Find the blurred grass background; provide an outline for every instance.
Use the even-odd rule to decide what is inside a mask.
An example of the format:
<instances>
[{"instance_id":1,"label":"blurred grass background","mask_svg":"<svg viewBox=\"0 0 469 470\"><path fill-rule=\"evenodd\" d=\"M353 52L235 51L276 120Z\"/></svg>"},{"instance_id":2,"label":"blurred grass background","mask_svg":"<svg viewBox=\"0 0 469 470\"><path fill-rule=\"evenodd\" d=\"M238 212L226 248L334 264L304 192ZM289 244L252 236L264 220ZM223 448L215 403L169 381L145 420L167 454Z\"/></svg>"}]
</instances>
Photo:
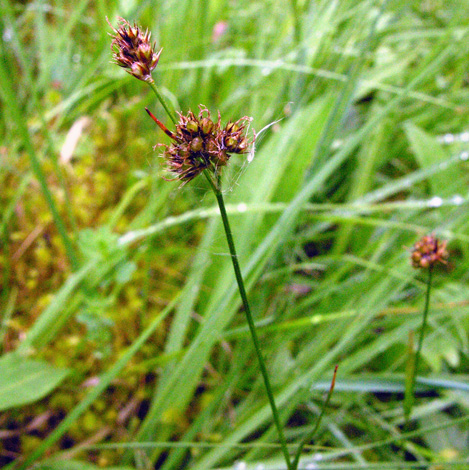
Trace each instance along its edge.
<instances>
[{"instance_id":1,"label":"blurred grass background","mask_svg":"<svg viewBox=\"0 0 469 470\"><path fill-rule=\"evenodd\" d=\"M164 49L154 77L166 99L179 111L195 110L201 102L224 122L252 115L253 127L259 133L252 163L238 156L225 174L226 198L250 298L290 444L298 443L315 422L335 364L340 363L336 391L316 441L302 459L301 468L429 468L467 468L468 450L469 217L468 39L469 2L464 1L199 0L62 2L0 0L1 18L0 268L1 272L0 335L4 370L12 373L11 383L0 385L0 464L13 468L70 469L118 468L123 469L283 469L283 465L263 387L250 343L215 202L202 178L182 187L162 179L157 144L168 139L143 112L146 105L169 127L164 112L148 88L111 63L109 28L121 16L150 29L157 46ZM433 296L411 433L402 436L402 398L409 334L419 331L426 276L411 269L408 251L418 238L430 232L449 240L450 260L435 273ZM21 384L18 365L41 365L50 390L39 393L34 385Z\"/></svg>"}]
</instances>

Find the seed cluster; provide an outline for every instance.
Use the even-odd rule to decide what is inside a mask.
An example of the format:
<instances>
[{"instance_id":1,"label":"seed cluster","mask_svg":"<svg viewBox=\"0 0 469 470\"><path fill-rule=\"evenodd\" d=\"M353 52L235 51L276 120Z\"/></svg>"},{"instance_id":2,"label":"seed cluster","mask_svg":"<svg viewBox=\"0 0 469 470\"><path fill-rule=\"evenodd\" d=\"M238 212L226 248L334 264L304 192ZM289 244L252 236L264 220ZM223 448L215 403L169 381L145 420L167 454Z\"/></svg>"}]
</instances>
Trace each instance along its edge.
<instances>
[{"instance_id":1,"label":"seed cluster","mask_svg":"<svg viewBox=\"0 0 469 470\"><path fill-rule=\"evenodd\" d=\"M152 116L158 124L174 141L169 145L159 144L165 148L162 156L165 160L167 169L178 179L186 183L206 169L216 172L228 162L231 153L242 154L248 152L249 142L245 135L246 125L252 118L244 117L235 122L229 122L222 129L220 113L218 113L218 120L214 123L207 108L201 105L198 117L190 110L186 116L179 112L179 121L176 125L176 133L169 132L157 119Z\"/></svg>"},{"instance_id":2,"label":"seed cluster","mask_svg":"<svg viewBox=\"0 0 469 470\"><path fill-rule=\"evenodd\" d=\"M428 235L423 237L414 245L411 257L411 263L414 268L427 269L431 267L438 262L445 263L446 258L448 257L448 253L446 249L447 241L441 241L433 235Z\"/></svg>"},{"instance_id":3,"label":"seed cluster","mask_svg":"<svg viewBox=\"0 0 469 470\"><path fill-rule=\"evenodd\" d=\"M133 27L128 21L123 18L119 17L119 27L116 29L110 25L114 32L114 35L111 34L112 39L111 46L114 62L118 65L126 69L126 71L135 77L143 81L152 81L151 73L157 65L162 51L155 52L156 43L151 45L151 34L147 29L144 33L135 23Z\"/></svg>"}]
</instances>

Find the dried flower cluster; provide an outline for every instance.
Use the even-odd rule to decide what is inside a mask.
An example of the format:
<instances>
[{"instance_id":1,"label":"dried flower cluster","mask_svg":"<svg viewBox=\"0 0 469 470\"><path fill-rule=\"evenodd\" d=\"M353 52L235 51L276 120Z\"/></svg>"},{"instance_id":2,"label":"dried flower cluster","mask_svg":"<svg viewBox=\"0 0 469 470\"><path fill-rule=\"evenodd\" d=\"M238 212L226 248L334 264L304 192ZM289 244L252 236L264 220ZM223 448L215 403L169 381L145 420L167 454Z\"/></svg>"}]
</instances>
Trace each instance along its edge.
<instances>
[{"instance_id":1,"label":"dried flower cluster","mask_svg":"<svg viewBox=\"0 0 469 470\"><path fill-rule=\"evenodd\" d=\"M179 114L179 121L176 126L176 133L171 132L147 110L150 115L161 128L173 141L170 145L158 144L166 149L161 156L165 159L167 169L178 179L186 183L206 169L216 172L221 167L226 165L232 153L241 154L248 152L249 142L245 135L246 125L252 118L244 117L235 122L229 122L222 129L220 113L216 122L212 121L210 113L207 108L201 105L198 117L190 110L187 115Z\"/></svg>"},{"instance_id":2,"label":"dried flower cluster","mask_svg":"<svg viewBox=\"0 0 469 470\"><path fill-rule=\"evenodd\" d=\"M112 39L111 48L113 51L113 58L116 64L126 69L126 71L135 77L143 81L152 81L151 73L157 65L162 51L155 52L155 48L156 44L151 45L151 33L147 30L143 33L137 25L131 26L131 24L123 18L119 17L119 26L117 30L109 23L115 34L111 35Z\"/></svg>"},{"instance_id":3,"label":"dried flower cluster","mask_svg":"<svg viewBox=\"0 0 469 470\"><path fill-rule=\"evenodd\" d=\"M448 253L446 249L447 241L441 241L433 235L428 235L423 237L414 245L411 257L411 263L414 268L427 269L431 267L438 262L445 263L446 258L448 257Z\"/></svg>"}]
</instances>

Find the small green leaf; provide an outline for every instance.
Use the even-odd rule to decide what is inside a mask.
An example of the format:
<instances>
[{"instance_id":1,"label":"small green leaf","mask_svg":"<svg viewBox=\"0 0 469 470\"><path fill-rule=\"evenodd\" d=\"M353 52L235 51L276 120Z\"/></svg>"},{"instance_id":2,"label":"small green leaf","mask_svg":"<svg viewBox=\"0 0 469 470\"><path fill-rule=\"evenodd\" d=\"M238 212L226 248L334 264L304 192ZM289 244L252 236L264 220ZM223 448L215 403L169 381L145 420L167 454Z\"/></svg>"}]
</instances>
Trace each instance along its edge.
<instances>
[{"instance_id":1,"label":"small green leaf","mask_svg":"<svg viewBox=\"0 0 469 470\"><path fill-rule=\"evenodd\" d=\"M69 373L68 369L54 367L46 362L28 359L22 357L16 353L9 353L0 358L0 376L2 379L0 382L0 411L34 402L44 397L60 384Z\"/></svg>"}]
</instances>

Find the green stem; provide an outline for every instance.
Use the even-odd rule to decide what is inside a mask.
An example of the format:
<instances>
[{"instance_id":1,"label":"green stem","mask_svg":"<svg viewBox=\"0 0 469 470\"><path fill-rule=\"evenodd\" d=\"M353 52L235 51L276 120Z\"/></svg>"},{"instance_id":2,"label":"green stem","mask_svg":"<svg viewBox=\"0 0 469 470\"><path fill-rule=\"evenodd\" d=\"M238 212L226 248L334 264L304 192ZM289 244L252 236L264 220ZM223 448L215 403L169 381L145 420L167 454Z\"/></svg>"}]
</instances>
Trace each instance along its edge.
<instances>
[{"instance_id":1,"label":"green stem","mask_svg":"<svg viewBox=\"0 0 469 470\"><path fill-rule=\"evenodd\" d=\"M307 435L300 444L295 455L292 465L292 470L297 470L301 454L304 448L308 443L312 441L319 427L323 417L328 406L334 389L338 367L336 364L334 371L333 377L331 383L325 402L323 404L321 411L314 427Z\"/></svg>"},{"instance_id":2,"label":"green stem","mask_svg":"<svg viewBox=\"0 0 469 470\"><path fill-rule=\"evenodd\" d=\"M253 318L250 309L238 260L230 226L226 211L222 193L219 188L219 179L216 183L212 178L207 170L204 173L216 197L219 207L230 252L236 279L243 304L251 335L256 353L266 389L272 411L275 424L278 432L283 453L288 470L293 470L288 452L286 441L275 402L267 371L260 347L259 339L256 332ZM168 115L175 125L177 122L177 117L170 110L159 91L153 79L147 82L152 89Z\"/></svg>"},{"instance_id":3,"label":"green stem","mask_svg":"<svg viewBox=\"0 0 469 470\"><path fill-rule=\"evenodd\" d=\"M427 289L426 292L425 302L422 325L416 353L415 362L414 376L413 383L413 387L415 387L415 383L416 377L418 370L421 353L422 346L426 327L429 309L430 298L432 283L432 277L433 267L431 264L428 271Z\"/></svg>"},{"instance_id":4,"label":"green stem","mask_svg":"<svg viewBox=\"0 0 469 470\"><path fill-rule=\"evenodd\" d=\"M409 395L409 405L407 406L407 410L405 414L405 429L408 429L414 400L415 388L421 353L422 346L426 328L429 309L431 291L432 283L432 277L433 267L434 266L430 265L428 271L427 287L423 315L422 325L419 338L413 366L411 383Z\"/></svg>"},{"instance_id":5,"label":"green stem","mask_svg":"<svg viewBox=\"0 0 469 470\"><path fill-rule=\"evenodd\" d=\"M178 121L177 116L170 110L162 95L160 93L153 79L150 81L145 82L148 83L157 97L161 104L172 121L175 125Z\"/></svg>"},{"instance_id":6,"label":"green stem","mask_svg":"<svg viewBox=\"0 0 469 470\"><path fill-rule=\"evenodd\" d=\"M209 182L216 197L220 211L229 248L236 279L243 304L244 310L257 357L272 411L273 417L279 436L282 450L288 470L294 470L291 464L283 429L280 420L268 374L262 354L258 337L256 331L254 321L250 309L240 268L233 238L224 202L223 195L219 188L206 170L204 173Z\"/></svg>"}]
</instances>

